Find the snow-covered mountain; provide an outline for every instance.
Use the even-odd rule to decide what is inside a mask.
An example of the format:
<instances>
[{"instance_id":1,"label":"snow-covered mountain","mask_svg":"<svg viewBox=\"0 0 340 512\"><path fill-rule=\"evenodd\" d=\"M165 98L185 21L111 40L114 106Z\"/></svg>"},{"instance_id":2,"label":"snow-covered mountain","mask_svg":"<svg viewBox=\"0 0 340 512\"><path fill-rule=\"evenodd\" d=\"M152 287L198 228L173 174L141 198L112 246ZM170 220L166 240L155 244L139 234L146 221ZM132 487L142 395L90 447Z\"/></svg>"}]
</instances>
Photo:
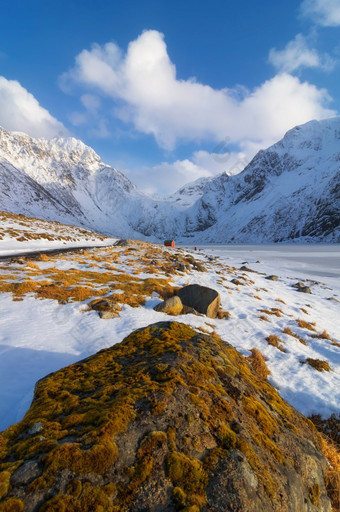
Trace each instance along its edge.
<instances>
[{"instance_id":1,"label":"snow-covered mountain","mask_svg":"<svg viewBox=\"0 0 340 512\"><path fill-rule=\"evenodd\" d=\"M289 131L282 140L269 148L259 152L242 172L235 176L221 175L208 181L200 198L186 213L192 229L190 234L200 241L212 242L216 241L246 243L289 241L319 241L340 242L340 117L321 121L312 121ZM194 219L206 228L198 234Z\"/></svg>"},{"instance_id":2,"label":"snow-covered mountain","mask_svg":"<svg viewBox=\"0 0 340 512\"><path fill-rule=\"evenodd\" d=\"M182 241L196 243L211 242L258 243L286 241L340 242L339 222L340 214L339 198L340 190L340 116L332 119L310 122L289 131L282 140L266 150L260 151L240 174L231 177L224 173L214 178L205 178L189 184L168 198L154 199L142 193L119 171L104 164L93 150L74 138L45 140L31 138L25 134L8 132L0 128L0 209L88 227L104 233L120 237L160 239L173 236Z\"/></svg>"},{"instance_id":3,"label":"snow-covered mountain","mask_svg":"<svg viewBox=\"0 0 340 512\"><path fill-rule=\"evenodd\" d=\"M139 236L129 227L128 220L135 205L147 200L125 176L117 170L104 164L96 153L80 141L73 138L35 139L21 133L12 133L0 128L0 209L67 223L77 224L107 233L115 232L119 236Z\"/></svg>"}]
</instances>

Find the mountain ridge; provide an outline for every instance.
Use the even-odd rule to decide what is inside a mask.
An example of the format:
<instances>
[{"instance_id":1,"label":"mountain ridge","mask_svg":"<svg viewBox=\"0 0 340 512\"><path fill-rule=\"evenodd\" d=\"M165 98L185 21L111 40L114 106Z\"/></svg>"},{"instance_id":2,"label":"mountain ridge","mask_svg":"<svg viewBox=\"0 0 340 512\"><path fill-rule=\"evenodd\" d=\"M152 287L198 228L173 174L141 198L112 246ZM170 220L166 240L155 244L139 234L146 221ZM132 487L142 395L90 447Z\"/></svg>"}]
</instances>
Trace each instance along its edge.
<instances>
[{"instance_id":1,"label":"mountain ridge","mask_svg":"<svg viewBox=\"0 0 340 512\"><path fill-rule=\"evenodd\" d=\"M75 138L34 139L24 134L0 129L0 207L5 210L83 226L113 236L145 239L157 241L170 236L185 243L262 243L285 242L340 242L339 222L340 210L338 204L340 197L340 117L319 121L313 121L289 130L283 138L268 149L259 151L240 174L229 176L225 172L212 178L204 178L180 188L176 193L161 199L149 197L138 190L132 182L118 170L103 163L94 150Z\"/></svg>"}]
</instances>

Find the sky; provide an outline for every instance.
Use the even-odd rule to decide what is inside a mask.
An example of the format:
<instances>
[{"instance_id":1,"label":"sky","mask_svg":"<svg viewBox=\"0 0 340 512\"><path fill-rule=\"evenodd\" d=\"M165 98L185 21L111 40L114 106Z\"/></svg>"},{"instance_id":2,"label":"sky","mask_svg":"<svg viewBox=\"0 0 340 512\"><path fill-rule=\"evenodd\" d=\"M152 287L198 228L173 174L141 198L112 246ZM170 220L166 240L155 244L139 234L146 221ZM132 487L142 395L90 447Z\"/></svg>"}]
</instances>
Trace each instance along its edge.
<instances>
[{"instance_id":1,"label":"sky","mask_svg":"<svg viewBox=\"0 0 340 512\"><path fill-rule=\"evenodd\" d=\"M25 132L34 137L72 136L92 147L104 161L120 170L145 193L170 194L188 182L226 172L233 174L241 171L259 149L269 147L295 126L312 120L330 117L340 114L340 0L287 0L283 2L244 0L127 0L123 2L104 0L95 3L91 0L2 0L0 23L0 126L8 130Z\"/></svg>"}]
</instances>

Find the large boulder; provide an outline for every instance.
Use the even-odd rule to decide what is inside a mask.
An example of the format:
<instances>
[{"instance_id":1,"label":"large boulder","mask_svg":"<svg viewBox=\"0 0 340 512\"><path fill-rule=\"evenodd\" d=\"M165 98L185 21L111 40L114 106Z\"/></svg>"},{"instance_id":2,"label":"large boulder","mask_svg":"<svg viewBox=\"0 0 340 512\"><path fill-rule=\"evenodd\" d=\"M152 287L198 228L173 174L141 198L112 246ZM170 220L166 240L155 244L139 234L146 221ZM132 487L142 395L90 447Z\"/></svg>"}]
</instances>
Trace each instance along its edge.
<instances>
[{"instance_id":1,"label":"large boulder","mask_svg":"<svg viewBox=\"0 0 340 512\"><path fill-rule=\"evenodd\" d=\"M37 383L33 403L22 421L0 434L0 512L20 512L80 511L133 512L153 511L232 512L238 511L257 512L332 512L325 486L327 462L320 449L320 437L311 423L281 399L273 387L252 370L246 360L233 347L216 336L204 334L178 322L160 322L131 333L125 340L86 359L49 375Z\"/></svg>"},{"instance_id":2,"label":"large boulder","mask_svg":"<svg viewBox=\"0 0 340 512\"><path fill-rule=\"evenodd\" d=\"M211 318L216 318L220 305L220 297L218 292L214 289L203 286L196 284L192 284L182 288L177 292L177 296L181 299L183 305L190 307L194 309L198 312L206 315Z\"/></svg>"}]
</instances>

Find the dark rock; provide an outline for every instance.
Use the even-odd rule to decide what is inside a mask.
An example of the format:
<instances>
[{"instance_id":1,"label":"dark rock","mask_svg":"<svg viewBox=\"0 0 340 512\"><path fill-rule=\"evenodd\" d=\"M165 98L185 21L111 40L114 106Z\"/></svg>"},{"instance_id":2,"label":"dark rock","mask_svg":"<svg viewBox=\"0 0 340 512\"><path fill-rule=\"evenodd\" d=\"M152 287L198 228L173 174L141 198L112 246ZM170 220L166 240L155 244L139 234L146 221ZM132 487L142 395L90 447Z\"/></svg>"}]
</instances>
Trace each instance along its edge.
<instances>
[{"instance_id":1,"label":"dark rock","mask_svg":"<svg viewBox=\"0 0 340 512\"><path fill-rule=\"evenodd\" d=\"M296 290L299 292L310 294L312 293L310 287L306 286L302 286L304 287L300 287Z\"/></svg>"},{"instance_id":2,"label":"dark rock","mask_svg":"<svg viewBox=\"0 0 340 512\"><path fill-rule=\"evenodd\" d=\"M119 246L124 247L129 245L129 240L125 239L121 239L117 241L112 245L115 246Z\"/></svg>"},{"instance_id":3,"label":"dark rock","mask_svg":"<svg viewBox=\"0 0 340 512\"><path fill-rule=\"evenodd\" d=\"M176 270L178 270L180 272L190 272L191 268L190 265L180 262L178 262L176 266Z\"/></svg>"},{"instance_id":4,"label":"dark rock","mask_svg":"<svg viewBox=\"0 0 340 512\"><path fill-rule=\"evenodd\" d=\"M181 300L184 305L193 308L200 313L204 314L211 318L216 318L217 314L220 304L220 297L217 291L213 289L196 284L183 287L177 293Z\"/></svg>"}]
</instances>

